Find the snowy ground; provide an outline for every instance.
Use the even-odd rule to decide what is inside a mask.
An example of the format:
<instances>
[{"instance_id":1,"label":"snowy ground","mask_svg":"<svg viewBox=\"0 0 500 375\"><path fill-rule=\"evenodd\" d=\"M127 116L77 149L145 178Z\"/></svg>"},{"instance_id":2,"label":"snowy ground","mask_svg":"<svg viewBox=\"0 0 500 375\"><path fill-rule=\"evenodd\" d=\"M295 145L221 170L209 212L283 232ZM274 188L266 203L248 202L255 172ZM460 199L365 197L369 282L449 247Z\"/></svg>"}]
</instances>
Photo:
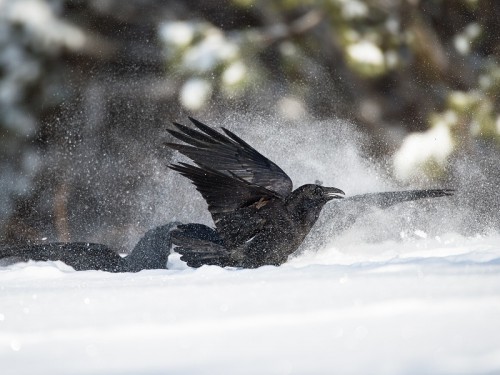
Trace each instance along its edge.
<instances>
[{"instance_id":1,"label":"snowy ground","mask_svg":"<svg viewBox=\"0 0 500 375\"><path fill-rule=\"evenodd\" d=\"M265 267L254 270L238 270L207 267L188 269L174 258L171 270L146 271L135 274L112 274L94 271L77 272L58 262L17 264L0 267L0 371L2 375L15 374L500 374L500 234L469 238L450 233L440 237L378 243L331 245L319 251L309 250L280 267Z\"/></svg>"}]
</instances>

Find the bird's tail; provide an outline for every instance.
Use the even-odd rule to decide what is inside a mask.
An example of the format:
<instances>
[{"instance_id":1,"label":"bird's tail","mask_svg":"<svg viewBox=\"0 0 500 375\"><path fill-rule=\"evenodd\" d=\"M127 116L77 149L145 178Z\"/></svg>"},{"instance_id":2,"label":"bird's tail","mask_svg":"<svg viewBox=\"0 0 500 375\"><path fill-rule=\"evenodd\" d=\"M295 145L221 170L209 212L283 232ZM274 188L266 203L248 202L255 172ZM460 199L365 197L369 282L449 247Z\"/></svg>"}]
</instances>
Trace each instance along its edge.
<instances>
[{"instance_id":1,"label":"bird's tail","mask_svg":"<svg viewBox=\"0 0 500 375\"><path fill-rule=\"evenodd\" d=\"M176 230L172 231L172 242L175 246L174 251L181 254L181 260L185 261L188 266L197 268L203 265L217 265L222 267L231 265L230 254L227 249L223 246L222 240L217 233L213 229L201 224L191 224L178 225Z\"/></svg>"}]
</instances>

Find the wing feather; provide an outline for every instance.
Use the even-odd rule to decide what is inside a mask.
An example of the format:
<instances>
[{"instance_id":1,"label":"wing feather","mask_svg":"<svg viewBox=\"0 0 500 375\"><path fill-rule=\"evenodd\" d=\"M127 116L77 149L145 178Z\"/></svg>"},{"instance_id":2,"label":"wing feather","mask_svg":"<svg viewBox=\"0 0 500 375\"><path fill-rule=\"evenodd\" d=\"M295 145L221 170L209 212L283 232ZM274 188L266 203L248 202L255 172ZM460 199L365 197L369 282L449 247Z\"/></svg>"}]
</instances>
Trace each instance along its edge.
<instances>
[{"instance_id":1,"label":"wing feather","mask_svg":"<svg viewBox=\"0 0 500 375\"><path fill-rule=\"evenodd\" d=\"M184 163L180 163L168 166L172 169L191 180L208 204L208 208L216 224L221 215L230 213L264 199L278 198L276 193L261 186L252 184L240 178L235 174L228 175L206 167L199 167Z\"/></svg>"},{"instance_id":2,"label":"wing feather","mask_svg":"<svg viewBox=\"0 0 500 375\"><path fill-rule=\"evenodd\" d=\"M174 123L176 130L167 130L170 134L187 144L166 143L168 146L178 151L189 158L202 169L215 171L228 176L234 175L254 186L259 186L283 198L289 195L293 188L291 179L283 170L229 130L222 128L226 135L218 132L197 120L190 117L191 121L198 130L192 129L178 123Z\"/></svg>"},{"instance_id":3,"label":"wing feather","mask_svg":"<svg viewBox=\"0 0 500 375\"><path fill-rule=\"evenodd\" d=\"M418 190L396 191L390 192L370 193L344 198L345 202L358 202L363 204L366 206L376 207L384 209L396 204L408 201L411 201L426 198L433 198L453 195L455 189L427 189L425 190Z\"/></svg>"}]
</instances>

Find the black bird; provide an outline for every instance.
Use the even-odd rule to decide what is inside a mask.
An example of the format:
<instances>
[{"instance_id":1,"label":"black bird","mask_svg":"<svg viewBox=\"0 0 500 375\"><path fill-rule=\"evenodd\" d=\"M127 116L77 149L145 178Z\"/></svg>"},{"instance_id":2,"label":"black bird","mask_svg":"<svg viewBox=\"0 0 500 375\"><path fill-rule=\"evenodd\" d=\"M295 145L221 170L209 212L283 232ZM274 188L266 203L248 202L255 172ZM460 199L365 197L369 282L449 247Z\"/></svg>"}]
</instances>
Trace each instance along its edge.
<instances>
[{"instance_id":1,"label":"black bird","mask_svg":"<svg viewBox=\"0 0 500 375\"><path fill-rule=\"evenodd\" d=\"M140 240L129 255L122 258L118 253L107 246L101 244L80 242L68 243L25 244L21 245L0 247L0 258L12 258L23 261L33 260L38 261L61 261L77 270L98 270L110 272L136 272L148 269L165 269L171 246L170 233L179 223L173 222L148 231Z\"/></svg>"},{"instance_id":2,"label":"black bird","mask_svg":"<svg viewBox=\"0 0 500 375\"><path fill-rule=\"evenodd\" d=\"M279 265L285 262L290 254L296 251L317 220L324 205L331 200L355 203L357 207L373 207L386 208L397 203L424 198L452 195L451 189L418 190L367 194L343 199L344 191L334 187L325 187L315 184L307 184L293 190L292 181L283 170L229 130L222 128L223 134L190 117L197 130L174 122L175 130L169 129L169 133L186 144L166 143L170 147L191 159L196 165L181 163L168 166L191 180L206 201L215 224L215 229L201 224L190 224L180 225L172 231L172 241L181 257L190 267L198 267L204 264L251 268L267 265ZM363 213L363 209L352 214L353 219Z\"/></svg>"},{"instance_id":3,"label":"black bird","mask_svg":"<svg viewBox=\"0 0 500 375\"><path fill-rule=\"evenodd\" d=\"M173 222L148 231L127 257L122 257L105 245L93 243L61 243L29 244L14 246L0 246L0 258L15 258L21 260L55 261L59 260L71 266L76 270L99 270L111 272L135 272L146 269L164 269L173 244L177 245L175 249L189 266L199 267L205 264L214 265L253 268L265 265L279 265L285 262L290 254L296 251L315 223L324 205L331 200L348 204L348 215L338 226L343 229L352 223L370 207L386 208L397 203L424 198L452 195L451 189L422 190L376 193L343 198L344 192L338 188L309 184L293 190L290 178L276 165L230 131L223 128L225 135L191 118L198 131L174 122L177 130L167 130L174 136L188 145L168 143L170 147L189 157L197 166L181 163L169 167L189 178L207 201L209 210L215 222L215 229L201 224L182 224Z\"/></svg>"}]
</instances>

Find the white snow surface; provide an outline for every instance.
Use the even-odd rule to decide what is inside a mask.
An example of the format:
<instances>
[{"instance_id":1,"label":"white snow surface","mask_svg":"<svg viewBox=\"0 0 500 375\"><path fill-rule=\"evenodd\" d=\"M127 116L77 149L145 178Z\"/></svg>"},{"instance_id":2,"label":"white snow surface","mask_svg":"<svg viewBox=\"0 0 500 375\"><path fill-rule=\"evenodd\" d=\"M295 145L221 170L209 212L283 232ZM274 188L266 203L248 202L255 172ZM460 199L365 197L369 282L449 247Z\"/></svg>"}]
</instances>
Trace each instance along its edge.
<instances>
[{"instance_id":1,"label":"white snow surface","mask_svg":"<svg viewBox=\"0 0 500 375\"><path fill-rule=\"evenodd\" d=\"M0 374L363 374L500 374L500 234L468 237L453 233L432 238L421 233L418 239L376 243L345 243L340 239L319 250L307 250L281 267L264 267L252 270L228 269L212 266L189 269L174 254L168 264L172 269L119 274L96 271L77 272L60 262L31 262L0 266Z\"/></svg>"}]
</instances>

